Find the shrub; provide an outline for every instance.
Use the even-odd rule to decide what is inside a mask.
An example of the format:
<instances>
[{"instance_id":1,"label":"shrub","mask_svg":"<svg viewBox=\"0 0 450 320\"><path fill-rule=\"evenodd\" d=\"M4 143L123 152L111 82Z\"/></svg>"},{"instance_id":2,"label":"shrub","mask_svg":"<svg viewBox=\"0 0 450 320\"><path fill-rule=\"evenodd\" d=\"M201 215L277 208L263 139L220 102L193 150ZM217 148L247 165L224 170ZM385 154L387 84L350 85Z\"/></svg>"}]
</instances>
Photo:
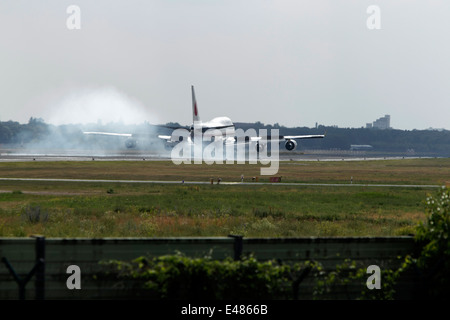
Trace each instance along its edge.
<instances>
[{"instance_id":1,"label":"shrub","mask_svg":"<svg viewBox=\"0 0 450 320\"><path fill-rule=\"evenodd\" d=\"M42 210L40 206L35 206L29 205L24 209L24 213L23 214L25 218L28 222L33 223L46 222L48 219L48 212L43 210Z\"/></svg>"},{"instance_id":2,"label":"shrub","mask_svg":"<svg viewBox=\"0 0 450 320\"><path fill-rule=\"evenodd\" d=\"M421 284L420 288L423 298L432 299L449 299L450 277L448 273L450 269L450 240L449 236L450 228L450 198L448 188L442 187L435 196L431 195L427 197L426 202L428 216L426 221L418 226L416 236L416 240L419 245L420 250L417 259L411 259L409 264L413 266L419 275Z\"/></svg>"},{"instance_id":3,"label":"shrub","mask_svg":"<svg viewBox=\"0 0 450 320\"><path fill-rule=\"evenodd\" d=\"M140 257L130 262L116 261L103 262L111 268L110 273L122 281L122 285L126 287L136 296L158 299L204 299L208 300L229 299L239 300L258 299L286 299L296 295L300 282L305 276L305 271L309 272L315 264L309 264L282 265L272 261L259 262L253 256L237 261L231 259L219 260L213 260L209 258L191 258L179 255L170 255L152 258Z\"/></svg>"}]
</instances>

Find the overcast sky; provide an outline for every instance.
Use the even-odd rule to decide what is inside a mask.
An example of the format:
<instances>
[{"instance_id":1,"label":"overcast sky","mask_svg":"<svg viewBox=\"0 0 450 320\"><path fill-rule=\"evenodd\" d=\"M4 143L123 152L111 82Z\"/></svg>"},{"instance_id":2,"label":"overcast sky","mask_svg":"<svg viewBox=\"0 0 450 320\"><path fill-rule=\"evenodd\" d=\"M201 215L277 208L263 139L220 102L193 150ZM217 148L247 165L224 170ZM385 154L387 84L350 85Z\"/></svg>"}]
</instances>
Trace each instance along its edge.
<instances>
[{"instance_id":1,"label":"overcast sky","mask_svg":"<svg viewBox=\"0 0 450 320\"><path fill-rule=\"evenodd\" d=\"M187 125L192 122L190 85L195 86L200 116L205 121L217 116L228 116L234 121L314 127L315 123L345 127L361 127L387 114L391 115L391 126L398 129L450 128L450 1L414 0L308 0L167 0L163 1L115 0L0 0L0 120L26 123L31 116L52 124L121 121L128 123L164 123L172 121ZM75 25L73 11L66 13L70 4L80 7L79 29L69 29ZM366 12L370 5L376 5L380 10L379 20L375 20L376 12ZM381 29L368 29L368 22L378 21Z\"/></svg>"}]
</instances>

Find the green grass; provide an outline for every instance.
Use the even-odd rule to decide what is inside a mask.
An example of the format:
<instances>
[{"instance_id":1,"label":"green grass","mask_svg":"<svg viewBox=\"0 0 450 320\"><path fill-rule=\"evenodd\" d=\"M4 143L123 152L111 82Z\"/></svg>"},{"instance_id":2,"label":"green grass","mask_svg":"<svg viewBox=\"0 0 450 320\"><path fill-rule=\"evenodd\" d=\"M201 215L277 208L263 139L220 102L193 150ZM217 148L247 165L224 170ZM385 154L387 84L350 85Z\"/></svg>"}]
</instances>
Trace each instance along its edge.
<instances>
[{"instance_id":1,"label":"green grass","mask_svg":"<svg viewBox=\"0 0 450 320\"><path fill-rule=\"evenodd\" d=\"M226 236L230 234L238 234L249 237L353 236L387 236L409 234L417 222L424 218L423 202L429 190L416 189L382 188L370 189L362 188L304 187L270 186L246 186L204 185L199 186L177 185L104 185L100 191L94 183L91 194L70 195L50 194L39 195L13 192L0 194L0 237L19 237L34 234L42 234L48 237L149 237L194 236ZM26 208L30 206L37 207L48 214L48 221L28 222ZM83 184L84 190L91 190L91 184ZM45 183L49 189L56 188L50 183ZM71 189L72 183L65 183L66 188ZM59 185L60 192L64 189ZM114 192L108 193L111 188Z\"/></svg>"},{"instance_id":2,"label":"green grass","mask_svg":"<svg viewBox=\"0 0 450 320\"><path fill-rule=\"evenodd\" d=\"M355 184L423 184L442 185L450 181L450 159L417 159L411 160L346 161L328 162L281 162L278 176L282 176L282 182L299 182L348 184L348 187L293 186L255 184L250 186L236 185L143 184L80 182L0 181L0 237L24 237L34 234L41 234L47 237L169 237L192 236L224 236L235 234L251 237L359 236L391 236L412 234L418 222L425 219L425 207L423 202L432 189L421 188L365 187L350 186L350 176ZM247 182L259 173L260 165L175 165L168 161L87 161L83 162L16 162L0 164L0 177L92 179L208 181L212 178L220 177L225 181L239 181L243 173ZM43 218L35 219L31 208L39 208ZM269 177L260 176L260 181L267 181Z\"/></svg>"}]
</instances>

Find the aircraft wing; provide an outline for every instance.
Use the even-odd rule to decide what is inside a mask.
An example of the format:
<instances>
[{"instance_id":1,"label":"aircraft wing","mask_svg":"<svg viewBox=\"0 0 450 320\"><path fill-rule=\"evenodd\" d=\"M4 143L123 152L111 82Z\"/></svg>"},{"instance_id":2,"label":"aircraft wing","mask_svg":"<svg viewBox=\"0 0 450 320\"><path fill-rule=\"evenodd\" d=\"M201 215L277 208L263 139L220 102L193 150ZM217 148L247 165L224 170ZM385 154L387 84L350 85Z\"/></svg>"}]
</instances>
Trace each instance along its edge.
<instances>
[{"instance_id":1,"label":"aircraft wing","mask_svg":"<svg viewBox=\"0 0 450 320\"><path fill-rule=\"evenodd\" d=\"M137 138L149 138L154 137L154 134L148 133L132 133L134 134L128 133L122 133L102 132L83 132L84 134L89 135L99 135L114 136L125 137L132 138L130 137ZM162 139L170 139L171 136L161 135L157 136Z\"/></svg>"},{"instance_id":2,"label":"aircraft wing","mask_svg":"<svg viewBox=\"0 0 450 320\"><path fill-rule=\"evenodd\" d=\"M269 143L269 141L273 141L284 142L285 144L285 148L289 151L293 151L297 146L296 138L297 139L305 139L324 138L325 134L321 135L301 135L281 136L273 137L269 136L262 138L264 137L251 137L250 140L252 142L256 142L258 147L258 150L263 150L260 148L264 148L264 145Z\"/></svg>"},{"instance_id":3,"label":"aircraft wing","mask_svg":"<svg viewBox=\"0 0 450 320\"><path fill-rule=\"evenodd\" d=\"M277 138L279 142L284 141L296 139L305 139L324 138L325 134L322 135L306 135L278 136ZM257 136L255 137L249 137L251 138L245 140L245 143L254 142L259 142L257 141L265 142L270 140L273 138L270 136L263 137Z\"/></svg>"},{"instance_id":4,"label":"aircraft wing","mask_svg":"<svg viewBox=\"0 0 450 320\"><path fill-rule=\"evenodd\" d=\"M324 138L325 136L325 134L321 135L304 135L286 136L280 136L280 138L284 138L285 140L296 139L307 139L320 138Z\"/></svg>"},{"instance_id":5,"label":"aircraft wing","mask_svg":"<svg viewBox=\"0 0 450 320\"><path fill-rule=\"evenodd\" d=\"M103 135L114 136L131 137L133 136L133 134L127 133L118 133L100 132L83 132L84 134L91 135Z\"/></svg>"},{"instance_id":6,"label":"aircraft wing","mask_svg":"<svg viewBox=\"0 0 450 320\"><path fill-rule=\"evenodd\" d=\"M278 141L282 142L283 141L299 139L307 139L324 138L325 136L325 134L321 135L301 135L283 136L281 135L277 137ZM256 137L252 137L251 136L250 141L267 141L272 139L272 137L270 136L265 137L265 139L262 138L264 137L258 137L260 136Z\"/></svg>"}]
</instances>

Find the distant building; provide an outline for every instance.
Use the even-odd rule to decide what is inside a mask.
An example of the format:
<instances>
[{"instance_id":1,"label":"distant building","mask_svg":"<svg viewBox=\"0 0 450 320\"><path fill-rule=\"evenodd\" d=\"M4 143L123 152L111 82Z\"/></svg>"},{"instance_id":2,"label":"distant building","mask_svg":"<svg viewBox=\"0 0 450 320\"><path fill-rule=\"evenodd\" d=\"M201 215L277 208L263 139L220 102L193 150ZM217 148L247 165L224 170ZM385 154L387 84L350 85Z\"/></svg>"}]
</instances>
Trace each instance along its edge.
<instances>
[{"instance_id":1,"label":"distant building","mask_svg":"<svg viewBox=\"0 0 450 320\"><path fill-rule=\"evenodd\" d=\"M368 123L366 124L366 128L370 128L385 129L390 129L390 115L385 115L385 116L378 119L372 123Z\"/></svg>"}]
</instances>

